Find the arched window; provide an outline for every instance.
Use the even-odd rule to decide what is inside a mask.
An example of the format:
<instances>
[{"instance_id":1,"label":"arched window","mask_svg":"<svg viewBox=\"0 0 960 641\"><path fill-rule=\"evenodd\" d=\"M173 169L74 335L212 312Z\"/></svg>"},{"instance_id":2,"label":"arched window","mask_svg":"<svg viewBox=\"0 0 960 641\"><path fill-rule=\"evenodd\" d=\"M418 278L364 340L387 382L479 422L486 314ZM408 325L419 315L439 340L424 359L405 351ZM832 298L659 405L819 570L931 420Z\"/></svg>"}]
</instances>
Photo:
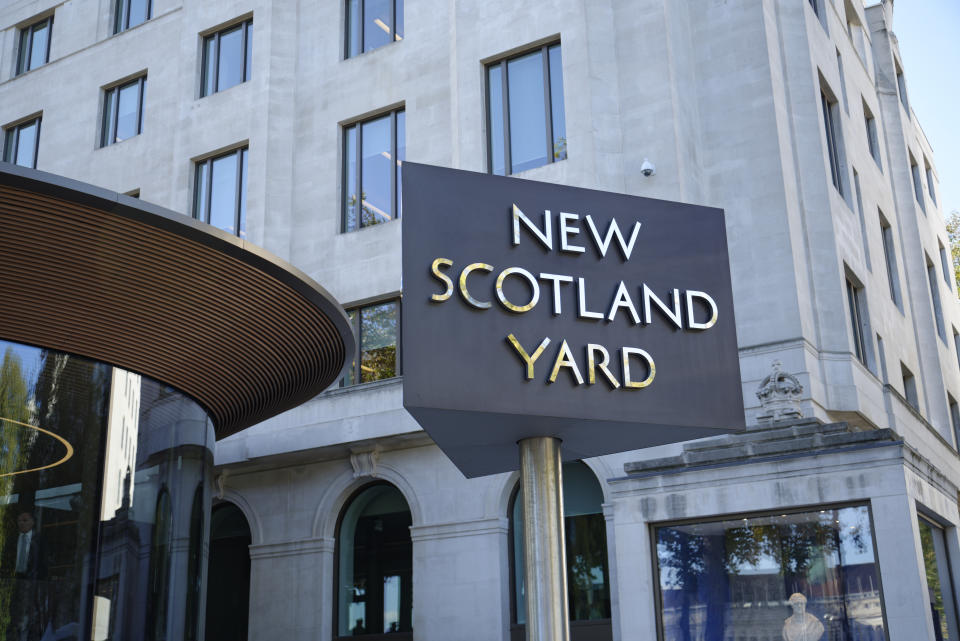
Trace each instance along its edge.
<instances>
[{"instance_id":1,"label":"arched window","mask_svg":"<svg viewBox=\"0 0 960 641\"><path fill-rule=\"evenodd\" d=\"M248 522L241 510L231 502L221 502L213 508L211 518L210 548L208 565L207 596L205 634L206 641L246 641L248 637L250 580L251 564L249 550L252 540Z\"/></svg>"},{"instance_id":2,"label":"arched window","mask_svg":"<svg viewBox=\"0 0 960 641\"><path fill-rule=\"evenodd\" d=\"M147 637L149 641L165 641L167 637L167 607L169 592L169 580L172 538L172 511L169 491L164 487L159 491L155 511L151 547L149 578L149 596L147 610Z\"/></svg>"},{"instance_id":3,"label":"arched window","mask_svg":"<svg viewBox=\"0 0 960 641\"><path fill-rule=\"evenodd\" d=\"M593 473L582 461L563 464L563 490L565 537L567 566L568 600L571 639L612 639L609 575L606 536L606 523L602 511L603 496L601 486ZM525 634L526 610L524 575L523 517L518 485L513 494L510 513L511 541L511 572L513 616L512 639L523 639Z\"/></svg>"},{"instance_id":4,"label":"arched window","mask_svg":"<svg viewBox=\"0 0 960 641\"><path fill-rule=\"evenodd\" d=\"M412 639L412 546L409 529L412 522L408 504L398 489L385 483L377 483L361 489L350 500L341 514L337 532L337 570L335 574L336 610L335 637L388 634L390 639Z\"/></svg>"},{"instance_id":5,"label":"arched window","mask_svg":"<svg viewBox=\"0 0 960 641\"><path fill-rule=\"evenodd\" d=\"M195 491L191 511L188 557L187 582L188 595L184 620L184 641L196 641L199 637L199 605L203 591L202 574L204 511L203 506L203 484L199 484Z\"/></svg>"}]
</instances>

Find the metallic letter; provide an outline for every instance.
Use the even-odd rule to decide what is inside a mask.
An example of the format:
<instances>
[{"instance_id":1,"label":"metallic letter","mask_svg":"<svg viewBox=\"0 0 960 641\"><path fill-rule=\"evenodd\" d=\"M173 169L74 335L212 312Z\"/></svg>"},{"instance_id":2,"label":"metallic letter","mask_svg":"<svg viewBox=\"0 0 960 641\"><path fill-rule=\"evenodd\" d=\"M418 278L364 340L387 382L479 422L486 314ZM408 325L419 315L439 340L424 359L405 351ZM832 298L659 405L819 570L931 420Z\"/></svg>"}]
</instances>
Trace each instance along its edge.
<instances>
[{"instance_id":1,"label":"metallic letter","mask_svg":"<svg viewBox=\"0 0 960 641\"><path fill-rule=\"evenodd\" d=\"M609 362L609 354L605 348L601 345L592 343L587 345L588 375L588 382L593 385L596 379L595 374L595 369L599 368L614 389L620 388L620 384L614 376L609 370L607 366ZM602 362L595 363L594 354L598 350L602 355Z\"/></svg>"},{"instance_id":2,"label":"metallic letter","mask_svg":"<svg viewBox=\"0 0 960 641\"><path fill-rule=\"evenodd\" d=\"M629 295L626 287L623 281L620 281L617 291L607 317L607 321L613 321L617 310L621 307L625 307L630 313L633 319L633 324L640 324L641 321L635 308L632 300Z\"/></svg>"},{"instance_id":3,"label":"metallic letter","mask_svg":"<svg viewBox=\"0 0 960 641\"><path fill-rule=\"evenodd\" d=\"M544 280L549 280L553 281L553 315L557 316L561 314L561 302L560 285L562 282L569 283L574 280L571 276L551 274L552 273L540 273L540 278Z\"/></svg>"},{"instance_id":4,"label":"metallic letter","mask_svg":"<svg viewBox=\"0 0 960 641\"><path fill-rule=\"evenodd\" d=\"M599 233L590 215L586 215L585 218L589 229L594 239L596 245L602 257L604 257L608 249L613 236L616 235L624 260L629 260L641 225L641 222L635 222L629 243L625 242L617 224L615 219L611 219L605 238L601 241Z\"/></svg>"},{"instance_id":5,"label":"metallic letter","mask_svg":"<svg viewBox=\"0 0 960 641\"><path fill-rule=\"evenodd\" d=\"M471 297L468 291L466 282L468 274L475 270L480 270L490 272L494 269L491 265L483 263L473 263L466 266L461 273L459 280L459 285L461 293L465 300L470 304L480 309L486 309L491 307L491 303L479 301Z\"/></svg>"},{"instance_id":6,"label":"metallic letter","mask_svg":"<svg viewBox=\"0 0 960 641\"><path fill-rule=\"evenodd\" d=\"M651 356L645 351L639 348L627 347L621 347L624 384L625 388L642 388L648 386L653 382L656 371L654 362ZM630 374L630 368L629 361L630 355L637 355L646 360L649 371L649 375L643 381L637 382L632 381Z\"/></svg>"},{"instance_id":7,"label":"metallic letter","mask_svg":"<svg viewBox=\"0 0 960 641\"><path fill-rule=\"evenodd\" d=\"M686 291L687 321L688 329L705 330L711 328L717 322L718 314L718 310L716 304L710 296L703 292L691 290ZM692 301L695 297L704 300L711 307L712 314L709 320L705 323L699 323L694 320L693 302Z\"/></svg>"},{"instance_id":8,"label":"metallic letter","mask_svg":"<svg viewBox=\"0 0 960 641\"><path fill-rule=\"evenodd\" d=\"M548 380L549 384L555 382L561 367L569 367L579 386L583 383L583 379L580 373L574 358L565 339L563 340L557 355L554 366Z\"/></svg>"},{"instance_id":9,"label":"metallic letter","mask_svg":"<svg viewBox=\"0 0 960 641\"><path fill-rule=\"evenodd\" d=\"M448 300L451 296L453 292L453 283L451 279L440 271L440 266L449 267L453 265L453 261L446 258L438 258L433 261L431 268L432 273L435 277L446 285L446 290L441 294L432 294L431 300L437 302L442 302Z\"/></svg>"},{"instance_id":10,"label":"metallic letter","mask_svg":"<svg viewBox=\"0 0 960 641\"><path fill-rule=\"evenodd\" d=\"M544 215L544 230L543 232L527 217L523 213L515 203L512 207L513 245L519 245L519 230L521 220L526 226L543 244L548 250L552 250L552 220L550 214L550 210L545 210Z\"/></svg>"},{"instance_id":11,"label":"metallic letter","mask_svg":"<svg viewBox=\"0 0 960 641\"><path fill-rule=\"evenodd\" d=\"M672 311L661 299L660 300L644 282L642 289L645 321L648 325L652 320L651 315L651 300L656 303L660 309L679 329L683 329L681 314L680 294L678 289L672 290L673 296L674 309Z\"/></svg>"},{"instance_id":12,"label":"metallic letter","mask_svg":"<svg viewBox=\"0 0 960 641\"><path fill-rule=\"evenodd\" d=\"M576 253L581 253L585 252L585 247L574 245L568 243L568 235L572 234L575 235L580 233L579 227L575 227L567 224L568 221L574 221L579 220L579 214L561 212L559 216L560 220L559 233L561 244L561 251Z\"/></svg>"},{"instance_id":13,"label":"metallic letter","mask_svg":"<svg viewBox=\"0 0 960 641\"><path fill-rule=\"evenodd\" d=\"M544 351L551 341L549 337L546 337L532 355L528 355L524 348L520 344L512 333L507 336L507 340L519 354L526 365L526 377L529 381L534 378L534 363Z\"/></svg>"},{"instance_id":14,"label":"metallic letter","mask_svg":"<svg viewBox=\"0 0 960 641\"><path fill-rule=\"evenodd\" d=\"M540 292L538 283L532 274L528 271L520 267L510 267L502 271L499 275L496 282L496 294L502 304L508 309L514 312L523 313L534 308L539 300ZM505 278L511 274L517 274L523 276L529 283L532 289L532 296L529 302L525 305L519 306L508 301L502 289Z\"/></svg>"},{"instance_id":15,"label":"metallic letter","mask_svg":"<svg viewBox=\"0 0 960 641\"><path fill-rule=\"evenodd\" d=\"M585 297L585 287L584 280L582 277L578 279L578 288L579 316L582 318L586 318L603 319L604 317L602 313L590 311L586 310Z\"/></svg>"}]
</instances>

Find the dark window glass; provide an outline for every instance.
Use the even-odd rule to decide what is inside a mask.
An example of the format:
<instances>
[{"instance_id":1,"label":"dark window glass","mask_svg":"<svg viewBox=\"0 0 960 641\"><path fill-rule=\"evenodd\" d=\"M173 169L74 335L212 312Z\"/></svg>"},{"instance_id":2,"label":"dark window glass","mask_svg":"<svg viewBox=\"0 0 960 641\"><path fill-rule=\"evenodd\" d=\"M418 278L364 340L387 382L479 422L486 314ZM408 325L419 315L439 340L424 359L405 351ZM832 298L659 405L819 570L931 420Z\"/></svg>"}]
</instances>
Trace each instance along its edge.
<instances>
[{"instance_id":1,"label":"dark window glass","mask_svg":"<svg viewBox=\"0 0 960 641\"><path fill-rule=\"evenodd\" d=\"M936 328L938 334L942 340L946 341L945 329L941 304L934 263L926 256L926 262L928 281L933 309Z\"/></svg>"},{"instance_id":2,"label":"dark window glass","mask_svg":"<svg viewBox=\"0 0 960 641\"><path fill-rule=\"evenodd\" d=\"M659 578L661 639L818 639L834 641L880 641L885 639L883 605L869 507L862 506L660 527L655 528L657 570L653 575Z\"/></svg>"},{"instance_id":3,"label":"dark window glass","mask_svg":"<svg viewBox=\"0 0 960 641\"><path fill-rule=\"evenodd\" d=\"M239 508L232 504L224 502L219 504L212 511L211 522L208 585L217 587L208 591L206 610L205 641L247 641L248 635L250 580L251 565L249 547L252 541L248 522Z\"/></svg>"},{"instance_id":4,"label":"dark window glass","mask_svg":"<svg viewBox=\"0 0 960 641\"><path fill-rule=\"evenodd\" d=\"M925 171L927 183L928 193L930 197L932 202L936 205L936 198L935 194L933 176L931 168L929 165L925 166Z\"/></svg>"},{"instance_id":5,"label":"dark window glass","mask_svg":"<svg viewBox=\"0 0 960 641\"><path fill-rule=\"evenodd\" d=\"M194 209L194 217L242 238L246 236L245 227L245 211L247 148L245 147L219 156L198 162L196 166Z\"/></svg>"},{"instance_id":6,"label":"dark window glass","mask_svg":"<svg viewBox=\"0 0 960 641\"><path fill-rule=\"evenodd\" d=\"M201 97L221 91L251 79L252 39L252 19L205 37L203 47L203 77L201 83Z\"/></svg>"},{"instance_id":7,"label":"dark window glass","mask_svg":"<svg viewBox=\"0 0 960 641\"><path fill-rule=\"evenodd\" d=\"M337 534L338 557L337 574L337 620L335 632L337 637L407 633L406 639L412 631L412 545L410 537L411 515L403 495L394 487L385 483L366 487L351 500L342 515Z\"/></svg>"},{"instance_id":8,"label":"dark window glass","mask_svg":"<svg viewBox=\"0 0 960 641\"><path fill-rule=\"evenodd\" d=\"M952 279L952 274L947 256L946 248L939 242L939 251L941 263L942 274L943 278L949 289L953 288Z\"/></svg>"},{"instance_id":9,"label":"dark window glass","mask_svg":"<svg viewBox=\"0 0 960 641\"><path fill-rule=\"evenodd\" d=\"M898 91L901 102L905 110L909 113L909 108L905 84L904 75L897 64L896 69L896 75Z\"/></svg>"},{"instance_id":10,"label":"dark window glass","mask_svg":"<svg viewBox=\"0 0 960 641\"><path fill-rule=\"evenodd\" d=\"M41 118L37 118L6 129L4 147L4 161L13 163L25 167L36 168Z\"/></svg>"},{"instance_id":11,"label":"dark window glass","mask_svg":"<svg viewBox=\"0 0 960 641\"><path fill-rule=\"evenodd\" d=\"M868 145L869 150L877 165L882 169L882 165L877 128L876 120L864 101L863 106Z\"/></svg>"},{"instance_id":12,"label":"dark window glass","mask_svg":"<svg viewBox=\"0 0 960 641\"><path fill-rule=\"evenodd\" d=\"M115 7L115 15L114 32L115 34L143 23L151 18L152 6L151 0L117 0Z\"/></svg>"},{"instance_id":13,"label":"dark window glass","mask_svg":"<svg viewBox=\"0 0 960 641\"><path fill-rule=\"evenodd\" d=\"M914 376L910 370L901 362L901 372L904 392L904 396L910 406L919 412L919 400L917 392L916 381Z\"/></svg>"},{"instance_id":14,"label":"dark window glass","mask_svg":"<svg viewBox=\"0 0 960 641\"><path fill-rule=\"evenodd\" d=\"M910 162L911 160L911 171L916 200L920 207L921 211L925 213L925 206L923 194L922 183L919 167L911 155Z\"/></svg>"},{"instance_id":15,"label":"dark window glass","mask_svg":"<svg viewBox=\"0 0 960 641\"><path fill-rule=\"evenodd\" d=\"M943 529L921 517L918 522L926 578L931 608L931 615L936 637L939 640L957 639L959 633L954 598L948 551Z\"/></svg>"},{"instance_id":16,"label":"dark window glass","mask_svg":"<svg viewBox=\"0 0 960 641\"><path fill-rule=\"evenodd\" d=\"M948 405L951 423L951 426L953 430L955 442L955 449L960 450L960 408L952 395L948 394Z\"/></svg>"},{"instance_id":17,"label":"dark window glass","mask_svg":"<svg viewBox=\"0 0 960 641\"><path fill-rule=\"evenodd\" d=\"M882 241L884 250L886 267L891 298L899 309L901 306L900 289L893 234L891 226L886 221L881 212L880 218Z\"/></svg>"},{"instance_id":18,"label":"dark window glass","mask_svg":"<svg viewBox=\"0 0 960 641\"><path fill-rule=\"evenodd\" d=\"M187 605L184 620L184 641L196 641L199 637L199 605L203 594L202 565L204 558L202 547L203 542L204 516L204 505L203 486L198 486L195 492L191 509L189 541L187 559Z\"/></svg>"},{"instance_id":19,"label":"dark window glass","mask_svg":"<svg viewBox=\"0 0 960 641\"><path fill-rule=\"evenodd\" d=\"M860 297L862 291L855 286L848 278L846 283L848 303L851 326L854 343L854 349L857 359L866 365L866 354L864 336L864 319L862 313Z\"/></svg>"},{"instance_id":20,"label":"dark window glass","mask_svg":"<svg viewBox=\"0 0 960 641\"><path fill-rule=\"evenodd\" d=\"M599 483L591 470L582 461L563 464L564 530L567 562L568 608L570 621L585 621L608 620L611 616L608 558L606 538L606 521L602 513L603 494ZM511 508L513 593L515 609L515 623L526 624L525 577L522 500L518 489ZM571 636L577 637L575 630Z\"/></svg>"},{"instance_id":21,"label":"dark window glass","mask_svg":"<svg viewBox=\"0 0 960 641\"><path fill-rule=\"evenodd\" d=\"M53 15L21 30L18 54L17 75L26 72L46 64L49 60L50 38L52 29Z\"/></svg>"},{"instance_id":22,"label":"dark window glass","mask_svg":"<svg viewBox=\"0 0 960 641\"><path fill-rule=\"evenodd\" d=\"M102 128L101 146L106 146L140 134L142 130L142 112L146 78L144 76L121 85L106 90L104 98L104 114Z\"/></svg>"},{"instance_id":23,"label":"dark window glass","mask_svg":"<svg viewBox=\"0 0 960 641\"><path fill-rule=\"evenodd\" d=\"M354 309L348 312L355 334L358 338L357 350L350 368L340 382L341 387L349 386L358 382L365 383L394 377L398 375L398 362L399 312L397 300Z\"/></svg>"},{"instance_id":24,"label":"dark window glass","mask_svg":"<svg viewBox=\"0 0 960 641\"><path fill-rule=\"evenodd\" d=\"M828 150L828 155L832 182L840 194L844 193L841 169L841 160L839 143L840 139L837 127L838 122L836 102L829 100L824 92L821 92L821 99Z\"/></svg>"},{"instance_id":25,"label":"dark window glass","mask_svg":"<svg viewBox=\"0 0 960 641\"><path fill-rule=\"evenodd\" d=\"M403 38L403 0L347 0L346 19L345 57L349 58L380 47Z\"/></svg>"},{"instance_id":26,"label":"dark window glass","mask_svg":"<svg viewBox=\"0 0 960 641\"><path fill-rule=\"evenodd\" d=\"M151 562L149 570L147 587L149 596L146 615L147 621L147 641L162 641L167 639L167 608L168 602L172 539L172 515L169 494L165 489L161 489L154 513L154 523L151 538Z\"/></svg>"},{"instance_id":27,"label":"dark window glass","mask_svg":"<svg viewBox=\"0 0 960 641\"><path fill-rule=\"evenodd\" d=\"M389 221L397 217L394 212L399 213L400 195L399 191L401 166L405 156L405 113L401 110L365 121L344 128L344 146L343 229L348 232Z\"/></svg>"},{"instance_id":28,"label":"dark window glass","mask_svg":"<svg viewBox=\"0 0 960 641\"><path fill-rule=\"evenodd\" d=\"M560 45L556 44L489 65L487 71L487 110L489 158L488 171L496 174L515 173L567 158L567 145L563 99L562 64Z\"/></svg>"}]
</instances>

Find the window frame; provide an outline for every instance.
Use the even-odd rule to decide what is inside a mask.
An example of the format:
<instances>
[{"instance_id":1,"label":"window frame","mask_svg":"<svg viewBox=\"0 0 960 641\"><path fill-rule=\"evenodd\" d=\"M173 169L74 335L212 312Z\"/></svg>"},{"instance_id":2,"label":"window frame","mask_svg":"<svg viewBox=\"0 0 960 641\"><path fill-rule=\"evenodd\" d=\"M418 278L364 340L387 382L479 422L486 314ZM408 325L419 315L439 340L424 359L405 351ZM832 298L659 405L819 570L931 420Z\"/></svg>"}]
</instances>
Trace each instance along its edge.
<instances>
[{"instance_id":1,"label":"window frame","mask_svg":"<svg viewBox=\"0 0 960 641\"><path fill-rule=\"evenodd\" d=\"M917 388L916 375L900 360L901 374L901 381L903 389L903 397L909 407L910 407L918 413L920 413L920 406L919 393Z\"/></svg>"},{"instance_id":2,"label":"window frame","mask_svg":"<svg viewBox=\"0 0 960 641\"><path fill-rule=\"evenodd\" d=\"M937 205L937 201L935 193L932 169L925 155L924 160L925 173L927 184L927 191L935 207Z\"/></svg>"},{"instance_id":3,"label":"window frame","mask_svg":"<svg viewBox=\"0 0 960 641\"><path fill-rule=\"evenodd\" d=\"M881 233L881 237L891 298L898 309L903 313L902 298L902 294L900 286L899 273L896 262L896 254L895 241L891 224L887 220L882 211L878 210Z\"/></svg>"},{"instance_id":4,"label":"window frame","mask_svg":"<svg viewBox=\"0 0 960 641\"><path fill-rule=\"evenodd\" d=\"M846 194L844 176L844 159L841 147L843 143L842 135L839 131L839 104L837 100L828 95L827 91L822 86L820 90L821 98L821 109L823 117L831 181L841 197L846 201Z\"/></svg>"},{"instance_id":5,"label":"window frame","mask_svg":"<svg viewBox=\"0 0 960 641\"><path fill-rule=\"evenodd\" d=\"M235 184L236 196L236 203L234 215L234 223L237 231L232 235L239 238L246 238L245 223L241 216L244 205L244 193L246 186L243 179L244 167L244 160L249 161L249 143L244 143L240 145L194 160L193 183L193 192L191 212L191 217L206 224L210 224L210 220L212 193L212 169L214 161L234 154L238 156ZM199 198L200 194L200 174L202 165L209 167L204 179L205 183L203 192L205 197L204 209L206 213L205 220L200 216ZM226 230L220 229L225 233L231 233Z\"/></svg>"},{"instance_id":6,"label":"window frame","mask_svg":"<svg viewBox=\"0 0 960 641\"><path fill-rule=\"evenodd\" d=\"M19 76L49 63L52 38L52 27L55 15L50 14L19 29L18 40L18 52L15 76ZM33 66L32 55L34 33L42 24L48 28L47 43L43 62Z\"/></svg>"},{"instance_id":7,"label":"window frame","mask_svg":"<svg viewBox=\"0 0 960 641\"><path fill-rule=\"evenodd\" d=\"M114 4L114 14L113 35L121 33L146 22L152 19L153 0L146 0L146 8L145 17L143 21L130 26L130 10L133 0L117 0Z\"/></svg>"},{"instance_id":8,"label":"window frame","mask_svg":"<svg viewBox=\"0 0 960 641\"><path fill-rule=\"evenodd\" d=\"M252 30L253 16L248 16L201 35L201 54L200 99L248 82L252 77L252 65L247 63L251 55L248 46L248 42L252 43ZM238 26L241 30L241 65L243 72L241 81L229 87L220 88L220 62L221 50L220 39L226 33L232 31ZM214 78L211 91L207 94L208 53L207 42L214 41Z\"/></svg>"},{"instance_id":9,"label":"window frame","mask_svg":"<svg viewBox=\"0 0 960 641\"><path fill-rule=\"evenodd\" d=\"M919 165L912 152L908 152L908 157L910 165L911 176L914 189L915 199L922 213L926 213L924 198L924 192L920 172Z\"/></svg>"},{"instance_id":10,"label":"window frame","mask_svg":"<svg viewBox=\"0 0 960 641\"><path fill-rule=\"evenodd\" d=\"M556 158L556 135L553 124L553 91L551 86L549 52L554 46L561 49L561 80L563 71L562 58L562 40L555 39L534 47L525 49L483 64L484 78L487 173L496 175L494 169L494 154L493 150L490 78L490 70L494 67L500 67L500 74L503 128L503 143L504 176L513 175L565 160L570 155L566 147L563 158ZM510 136L511 130L509 113L510 109L508 67L509 62L536 52L540 52L544 92L545 133L547 163L514 172ZM569 139L564 130L564 140ZM565 104L564 109L564 122L566 122Z\"/></svg>"},{"instance_id":11,"label":"window frame","mask_svg":"<svg viewBox=\"0 0 960 641\"><path fill-rule=\"evenodd\" d=\"M935 264L926 252L924 251L925 268L928 281L936 332L940 339L946 344L946 337L945 324L941 299L939 294L938 281Z\"/></svg>"},{"instance_id":12,"label":"window frame","mask_svg":"<svg viewBox=\"0 0 960 641\"><path fill-rule=\"evenodd\" d=\"M20 133L23 128L35 124L36 126L36 131L33 154L33 164L29 167L35 169L37 165L42 122L42 113L35 116L17 122L8 126L3 129L4 136L2 157L4 161L12 164L16 164L16 158L19 147L19 143Z\"/></svg>"},{"instance_id":13,"label":"window frame","mask_svg":"<svg viewBox=\"0 0 960 641\"><path fill-rule=\"evenodd\" d=\"M344 308L355 337L354 352L352 358L354 383L346 384L346 375L341 375L335 384L331 389L355 389L361 386L396 380L402 377L402 363L401 328L402 318L401 309L402 301L398 295L385 298L380 298ZM361 320L362 310L383 305L393 302L396 306L396 339L395 376L369 381L361 382L362 329ZM357 312L354 318L349 318L350 312ZM346 356L345 361L349 363L351 356Z\"/></svg>"},{"instance_id":14,"label":"window frame","mask_svg":"<svg viewBox=\"0 0 960 641\"><path fill-rule=\"evenodd\" d=\"M862 105L868 145L868 150L875 161L879 169L883 171L882 159L880 154L879 135L875 116L870 109L865 100L862 99Z\"/></svg>"},{"instance_id":15,"label":"window frame","mask_svg":"<svg viewBox=\"0 0 960 641\"><path fill-rule=\"evenodd\" d=\"M904 73L898 60L895 59L894 62L897 87L900 102L908 116L910 115L910 108L906 90Z\"/></svg>"},{"instance_id":16,"label":"window frame","mask_svg":"<svg viewBox=\"0 0 960 641\"><path fill-rule=\"evenodd\" d=\"M351 54L351 41L350 34L352 25L351 21L350 0L344 0L344 37L343 56L344 60L357 57L403 40L404 36L397 31L397 16L403 13L403 0L389 0L391 5L390 16L391 24L389 33L392 37L389 42L365 51L365 31L364 26L367 0L358 0L358 34L359 38L358 53Z\"/></svg>"},{"instance_id":17,"label":"window frame","mask_svg":"<svg viewBox=\"0 0 960 641\"><path fill-rule=\"evenodd\" d=\"M405 105L401 105L360 119L349 121L341 125L342 152L341 173L341 216L340 233L357 232L369 227L373 227L400 219L402 213L401 209L400 168L405 160L398 157L399 146L398 127L399 114L403 113L404 132L402 137L406 140L406 124ZM364 124L381 119L387 115L390 119L390 155L396 162L391 163L390 182L391 218L381 223L363 225L362 208L363 180L363 142L362 129ZM348 133L351 129L356 132L354 150L356 162L355 174L356 192L359 196L358 207L356 214L356 227L349 229L347 212L350 189L348 182Z\"/></svg>"},{"instance_id":18,"label":"window frame","mask_svg":"<svg viewBox=\"0 0 960 641\"><path fill-rule=\"evenodd\" d=\"M864 311L865 303L864 298L864 289L862 285L858 285L848 273L845 278L845 285L848 308L848 314L854 347L853 354L862 365L870 370L869 363L868 346L866 337L872 335L867 318Z\"/></svg>"},{"instance_id":19,"label":"window frame","mask_svg":"<svg viewBox=\"0 0 960 641\"><path fill-rule=\"evenodd\" d=\"M103 90L103 104L101 122L100 148L106 147L124 141L115 139L119 115L118 108L120 91L137 83L138 98L137 103L137 130L135 135L130 138L140 135L143 129L143 113L145 86L148 74L144 73L136 77L107 86ZM107 117L110 113L107 106L113 101L111 123L106 123Z\"/></svg>"}]
</instances>

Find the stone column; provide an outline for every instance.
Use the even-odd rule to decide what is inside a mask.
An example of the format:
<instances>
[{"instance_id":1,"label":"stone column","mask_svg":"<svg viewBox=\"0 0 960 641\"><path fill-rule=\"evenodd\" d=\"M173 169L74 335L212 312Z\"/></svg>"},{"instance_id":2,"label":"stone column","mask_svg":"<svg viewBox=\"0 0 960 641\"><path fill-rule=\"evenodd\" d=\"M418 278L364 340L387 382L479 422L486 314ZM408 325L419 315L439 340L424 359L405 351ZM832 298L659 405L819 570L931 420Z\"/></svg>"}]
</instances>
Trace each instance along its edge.
<instances>
[{"instance_id":1,"label":"stone column","mask_svg":"<svg viewBox=\"0 0 960 641\"><path fill-rule=\"evenodd\" d=\"M644 521L640 510L631 508L627 503L614 503L614 513L613 538L616 542L613 563L617 569L616 581L611 574L611 586L616 592L620 620L615 615L613 622L615 627L614 638L629 639L657 639L656 587L649 527L648 523Z\"/></svg>"}]
</instances>

